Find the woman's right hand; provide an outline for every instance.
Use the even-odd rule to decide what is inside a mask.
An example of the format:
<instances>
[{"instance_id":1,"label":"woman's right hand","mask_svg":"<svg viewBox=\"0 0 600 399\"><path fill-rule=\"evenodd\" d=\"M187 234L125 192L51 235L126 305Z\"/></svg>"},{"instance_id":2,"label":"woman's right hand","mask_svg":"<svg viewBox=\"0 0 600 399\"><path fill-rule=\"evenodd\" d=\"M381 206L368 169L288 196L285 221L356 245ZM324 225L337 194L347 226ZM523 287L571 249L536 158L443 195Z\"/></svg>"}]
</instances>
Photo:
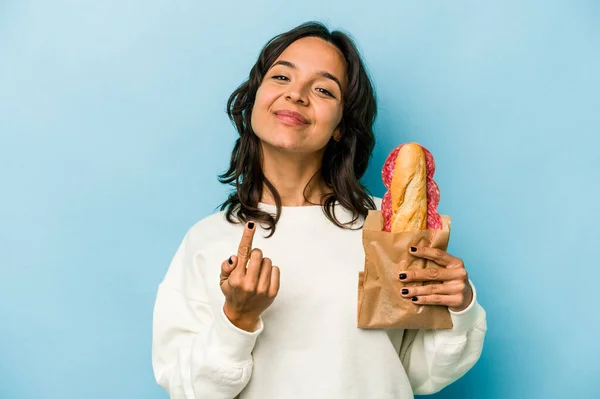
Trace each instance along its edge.
<instances>
[{"instance_id":1,"label":"woman's right hand","mask_svg":"<svg viewBox=\"0 0 600 399\"><path fill-rule=\"evenodd\" d=\"M278 267L272 265L270 258L264 258L261 250L256 248L251 251L254 234L256 229L255 224L250 222L246 224L238 250L237 256L230 257L231 265L227 259L222 264L220 279L221 289L226 298L223 310L230 321L239 328L251 332L255 330L259 317L273 302L279 290L280 271ZM248 227L252 223L253 227Z\"/></svg>"}]
</instances>

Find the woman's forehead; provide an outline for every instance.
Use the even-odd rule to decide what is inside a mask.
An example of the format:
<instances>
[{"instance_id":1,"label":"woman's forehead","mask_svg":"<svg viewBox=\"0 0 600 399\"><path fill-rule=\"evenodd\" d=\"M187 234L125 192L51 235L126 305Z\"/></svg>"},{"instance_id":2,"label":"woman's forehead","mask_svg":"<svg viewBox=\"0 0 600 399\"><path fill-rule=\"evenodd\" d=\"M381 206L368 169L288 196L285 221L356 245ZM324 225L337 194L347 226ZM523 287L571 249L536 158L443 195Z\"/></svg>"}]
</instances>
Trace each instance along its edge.
<instances>
[{"instance_id":1,"label":"woman's forehead","mask_svg":"<svg viewBox=\"0 0 600 399\"><path fill-rule=\"evenodd\" d=\"M281 61L286 61L292 64L298 69L308 72L319 72L324 71L336 76L343 81L346 79L346 64L343 56L339 49L332 44L315 37L307 37L298 40L289 45L280 55L275 62L274 65Z\"/></svg>"}]
</instances>

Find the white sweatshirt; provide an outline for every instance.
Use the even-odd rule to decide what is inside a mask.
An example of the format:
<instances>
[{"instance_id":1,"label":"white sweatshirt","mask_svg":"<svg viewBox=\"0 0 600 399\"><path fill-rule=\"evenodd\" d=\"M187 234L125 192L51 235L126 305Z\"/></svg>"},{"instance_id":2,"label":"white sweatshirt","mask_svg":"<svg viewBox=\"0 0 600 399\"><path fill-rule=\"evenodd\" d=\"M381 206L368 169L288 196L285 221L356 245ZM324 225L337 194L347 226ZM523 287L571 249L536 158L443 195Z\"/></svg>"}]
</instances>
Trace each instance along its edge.
<instances>
[{"instance_id":1,"label":"white sweatshirt","mask_svg":"<svg viewBox=\"0 0 600 399\"><path fill-rule=\"evenodd\" d=\"M415 394L435 393L459 378L473 366L481 354L486 328L486 315L475 296L469 307L461 312L450 312L454 328L446 330L361 329L356 327L358 273L363 270L364 258L361 230L344 230L328 220L320 206L284 207L274 235L266 240L267 233L257 224L253 247L258 248L280 268L280 290L274 302L261 316L258 329L251 333L235 327L223 313L224 296L220 290L219 277L222 262L237 252L244 225L227 223L223 211L208 216L190 228L176 252L164 279L159 286L154 310L152 360L156 381L175 399L233 399L239 394L242 399L308 398L347 399L410 399ZM352 220L351 213L336 203L336 215L343 222ZM275 213L275 206L261 203L260 208ZM381 198L372 197L380 210ZM363 221L360 217L354 226L361 227Z\"/></svg>"}]
</instances>

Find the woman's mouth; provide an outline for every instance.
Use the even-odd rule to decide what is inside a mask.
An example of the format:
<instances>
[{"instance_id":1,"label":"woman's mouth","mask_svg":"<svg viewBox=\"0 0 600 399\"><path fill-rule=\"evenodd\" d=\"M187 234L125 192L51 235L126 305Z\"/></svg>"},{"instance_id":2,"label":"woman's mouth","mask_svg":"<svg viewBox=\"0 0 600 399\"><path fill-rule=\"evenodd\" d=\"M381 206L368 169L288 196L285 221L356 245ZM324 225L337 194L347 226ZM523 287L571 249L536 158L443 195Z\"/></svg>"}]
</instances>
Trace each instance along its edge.
<instances>
[{"instance_id":1,"label":"woman's mouth","mask_svg":"<svg viewBox=\"0 0 600 399\"><path fill-rule=\"evenodd\" d=\"M291 126L302 126L307 124L304 118L300 115L296 113L288 111L281 111L274 113L277 119L284 124Z\"/></svg>"}]
</instances>

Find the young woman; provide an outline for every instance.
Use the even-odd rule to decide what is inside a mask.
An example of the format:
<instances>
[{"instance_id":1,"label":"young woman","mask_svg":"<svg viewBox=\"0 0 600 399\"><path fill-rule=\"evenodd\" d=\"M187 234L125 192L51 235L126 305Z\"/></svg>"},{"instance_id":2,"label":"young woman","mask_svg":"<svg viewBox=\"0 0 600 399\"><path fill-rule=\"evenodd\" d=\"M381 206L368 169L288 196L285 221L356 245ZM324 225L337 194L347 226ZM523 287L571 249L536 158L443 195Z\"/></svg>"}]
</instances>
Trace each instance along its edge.
<instances>
[{"instance_id":1,"label":"young woman","mask_svg":"<svg viewBox=\"0 0 600 399\"><path fill-rule=\"evenodd\" d=\"M356 327L357 277L365 262L360 229L369 209L380 209L381 199L369 195L359 181L366 169L374 146L372 127L377 110L373 89L353 40L339 31L331 32L319 23L308 23L275 37L264 47L246 82L231 95L227 110L240 135L232 152L230 168L219 179L235 188L218 212L203 219L188 230L156 294L153 329L153 366L156 380L173 398L232 399L310 398L347 399L351 398L402 399L438 391L467 372L480 357L486 328L485 310L479 305L461 259L442 251L419 248L414 255L429 258L446 267L436 277L437 284L411 288L402 294L422 304L448 305L454 325L451 330L360 329ZM432 277L417 271L408 272L405 281L427 281Z\"/></svg>"}]
</instances>

